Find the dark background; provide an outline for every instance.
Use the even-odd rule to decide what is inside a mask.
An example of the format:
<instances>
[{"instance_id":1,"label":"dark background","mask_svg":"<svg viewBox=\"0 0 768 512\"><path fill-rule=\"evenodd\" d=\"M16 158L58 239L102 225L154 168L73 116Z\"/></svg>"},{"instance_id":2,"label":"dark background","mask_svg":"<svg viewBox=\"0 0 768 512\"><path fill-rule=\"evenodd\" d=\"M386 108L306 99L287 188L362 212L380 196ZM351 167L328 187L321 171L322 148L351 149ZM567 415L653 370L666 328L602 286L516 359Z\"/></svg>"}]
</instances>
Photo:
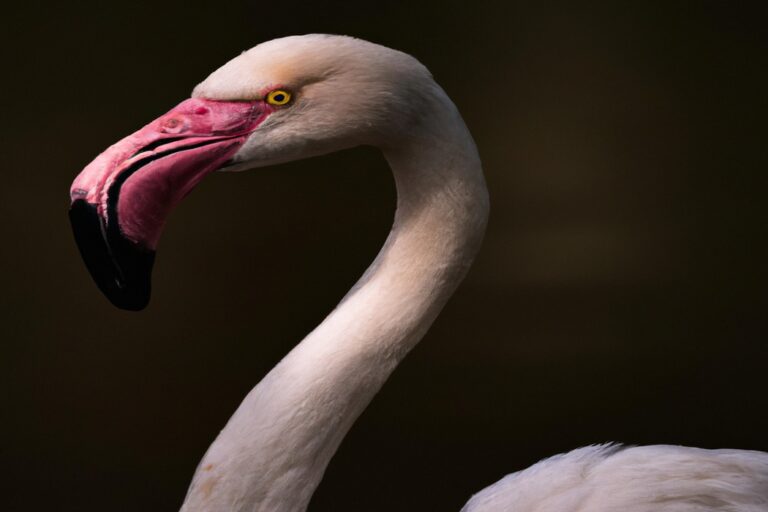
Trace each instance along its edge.
<instances>
[{"instance_id":1,"label":"dark background","mask_svg":"<svg viewBox=\"0 0 768 512\"><path fill-rule=\"evenodd\" d=\"M608 440L767 450L766 339L766 147L768 15L735 2L617 2L612 4L528 2L166 2L20 2L4 11L1 217L2 311L2 509L6 511L166 511L178 509L198 460L248 390L333 307L375 255L393 219L394 187L383 158L371 147L237 175L214 174L173 214L159 249L151 307L139 314L117 311L98 293L79 258L66 217L70 180L99 152L184 99L199 80L239 52L263 40L294 33L325 32L354 35L409 52L425 63L459 106L480 148L492 197L492 215L485 245L470 275L427 336L402 365L348 435L310 506L313 511L457 510L474 491L541 458L585 444Z\"/></svg>"}]
</instances>

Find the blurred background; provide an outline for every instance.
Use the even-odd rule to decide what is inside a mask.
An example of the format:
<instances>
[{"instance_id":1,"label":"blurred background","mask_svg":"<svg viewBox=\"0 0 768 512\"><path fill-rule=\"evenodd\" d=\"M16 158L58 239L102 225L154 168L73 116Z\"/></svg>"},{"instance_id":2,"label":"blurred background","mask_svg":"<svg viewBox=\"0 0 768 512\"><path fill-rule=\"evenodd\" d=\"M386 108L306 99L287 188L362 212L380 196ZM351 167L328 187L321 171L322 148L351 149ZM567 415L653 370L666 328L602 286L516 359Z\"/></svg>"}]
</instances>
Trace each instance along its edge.
<instances>
[{"instance_id":1,"label":"blurred background","mask_svg":"<svg viewBox=\"0 0 768 512\"><path fill-rule=\"evenodd\" d=\"M39 2L30 0L5 8L6 32L0 192L2 308L2 509L8 511L177 511L197 462L247 391L329 312L376 254L390 227L396 195L387 166L376 149L365 148L247 173L212 175L173 213L158 251L152 303L144 313L119 312L100 295L80 259L67 220L70 180L99 152L185 99L195 84L240 51L276 36L314 32L350 34L411 53L429 67L462 112L479 146L492 195L492 214L484 248L466 281L421 344L410 355L347 436L310 505L312 511L458 510L473 492L546 456L595 442L662 443L768 450L766 219L767 12L733 2L554 2L482 1L254 2Z\"/></svg>"}]
</instances>

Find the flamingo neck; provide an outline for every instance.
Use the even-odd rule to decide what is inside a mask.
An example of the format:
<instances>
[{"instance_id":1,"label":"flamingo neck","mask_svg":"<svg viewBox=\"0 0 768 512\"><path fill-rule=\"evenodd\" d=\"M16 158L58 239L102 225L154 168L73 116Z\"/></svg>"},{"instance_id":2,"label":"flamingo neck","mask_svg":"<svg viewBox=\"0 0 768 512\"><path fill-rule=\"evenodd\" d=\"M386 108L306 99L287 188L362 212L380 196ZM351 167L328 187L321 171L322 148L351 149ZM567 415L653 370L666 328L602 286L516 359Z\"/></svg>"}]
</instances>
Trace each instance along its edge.
<instances>
[{"instance_id":1,"label":"flamingo neck","mask_svg":"<svg viewBox=\"0 0 768 512\"><path fill-rule=\"evenodd\" d=\"M398 199L393 228L376 259L339 305L250 392L205 455L196 472L181 512L222 510L233 511L304 512L328 464L346 433L405 355L419 342L467 271L479 247L487 220L488 198L480 163L472 138L451 101L440 91L442 104L428 124L400 139L404 144L389 144L383 150L395 176Z\"/></svg>"}]
</instances>

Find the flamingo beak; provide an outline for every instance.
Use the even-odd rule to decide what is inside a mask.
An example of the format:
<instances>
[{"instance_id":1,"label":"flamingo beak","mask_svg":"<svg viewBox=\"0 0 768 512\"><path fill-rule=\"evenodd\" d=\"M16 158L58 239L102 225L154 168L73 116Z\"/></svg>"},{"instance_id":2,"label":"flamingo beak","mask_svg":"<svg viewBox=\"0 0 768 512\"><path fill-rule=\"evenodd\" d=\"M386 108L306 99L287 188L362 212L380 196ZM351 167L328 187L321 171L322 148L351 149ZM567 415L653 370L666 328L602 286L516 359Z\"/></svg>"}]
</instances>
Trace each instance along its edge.
<instances>
[{"instance_id":1,"label":"flamingo beak","mask_svg":"<svg viewBox=\"0 0 768 512\"><path fill-rule=\"evenodd\" d=\"M151 290L151 273L158 241L167 217L176 205L208 174L223 166L245 142L248 136L270 113L262 101L240 102L225 102L193 98L186 100L164 115L104 151L77 176L70 189L71 204L69 215L76 241L84 261L98 287L116 307L128 310L141 310L149 303Z\"/></svg>"}]
</instances>

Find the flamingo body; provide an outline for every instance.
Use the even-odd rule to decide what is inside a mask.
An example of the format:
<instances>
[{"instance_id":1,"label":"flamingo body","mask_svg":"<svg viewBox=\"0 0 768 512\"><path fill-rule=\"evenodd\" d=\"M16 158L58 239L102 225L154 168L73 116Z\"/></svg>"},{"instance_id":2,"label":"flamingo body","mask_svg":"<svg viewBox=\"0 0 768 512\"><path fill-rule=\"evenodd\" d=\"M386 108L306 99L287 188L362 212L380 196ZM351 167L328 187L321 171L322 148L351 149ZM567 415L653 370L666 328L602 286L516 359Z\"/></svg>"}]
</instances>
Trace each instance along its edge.
<instances>
[{"instance_id":1,"label":"flamingo body","mask_svg":"<svg viewBox=\"0 0 768 512\"><path fill-rule=\"evenodd\" d=\"M661 445L634 447L608 444L584 447L543 460L527 469L507 476L473 496L461 512L705 512L765 512L768 508L768 455L763 452L740 450L708 450L678 446Z\"/></svg>"}]
</instances>

